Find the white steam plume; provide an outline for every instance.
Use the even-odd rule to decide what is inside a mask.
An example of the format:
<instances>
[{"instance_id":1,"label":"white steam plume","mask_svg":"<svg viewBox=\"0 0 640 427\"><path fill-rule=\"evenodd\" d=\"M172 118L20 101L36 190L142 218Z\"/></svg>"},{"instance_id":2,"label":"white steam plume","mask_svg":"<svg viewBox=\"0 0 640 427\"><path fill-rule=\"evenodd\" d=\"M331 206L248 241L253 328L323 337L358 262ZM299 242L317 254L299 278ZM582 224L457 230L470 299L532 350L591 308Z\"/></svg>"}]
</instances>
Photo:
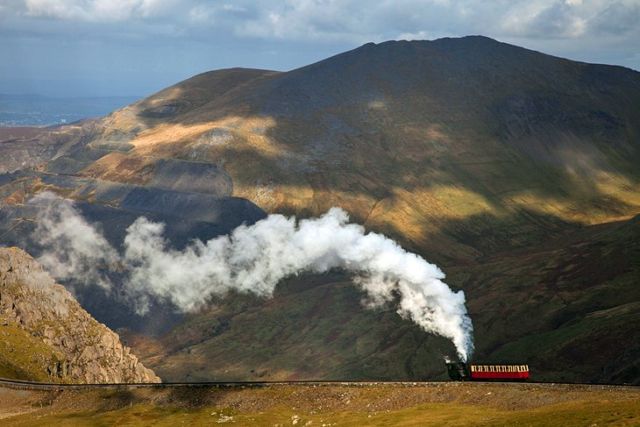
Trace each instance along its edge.
<instances>
[{"instance_id":1,"label":"white steam plume","mask_svg":"<svg viewBox=\"0 0 640 427\"><path fill-rule=\"evenodd\" d=\"M143 217L138 218L127 230L120 264L125 266L127 274L124 285L124 291L135 300L138 312L145 313L151 299L168 300L184 311L192 311L204 305L213 295L223 295L232 290L270 297L281 279L304 272L322 273L334 268L341 268L355 274L354 282L368 294L370 307L398 300L398 314L410 319L426 331L446 337L453 342L461 359L466 360L473 350L471 321L467 314L463 291L454 292L442 281L444 274L438 267L403 249L391 239L376 233L366 233L363 226L348 223L348 215L340 208L333 208L319 218L300 220L273 214L251 226L240 226L229 235L215 238L205 242L196 239L182 251L169 248L163 236L164 224L154 223ZM95 263L96 257L111 262L116 252L75 210L69 201L53 205L63 210L65 215L45 214L46 228L40 227L40 234L47 230L65 244L52 247L52 253L82 251L77 255L58 256L51 258L62 262L79 259ZM59 268L68 277L69 272L94 275L90 268L79 268L77 263ZM85 236L78 236L77 229L83 230L98 242L92 246L87 245ZM92 259L86 254L89 249L94 250ZM59 224L52 223L51 218L61 219ZM74 227L63 225L68 221L73 221ZM80 243L72 242L79 237Z\"/></svg>"},{"instance_id":2,"label":"white steam plume","mask_svg":"<svg viewBox=\"0 0 640 427\"><path fill-rule=\"evenodd\" d=\"M93 226L86 222L69 200L63 199L50 192L43 192L31 199L30 203L39 206L37 224L33 237L45 250L37 260L56 278L64 280L73 279L80 284L96 284L107 290L111 287L109 280L101 271L117 262L119 258L118 254L99 231Z\"/></svg>"}]
</instances>

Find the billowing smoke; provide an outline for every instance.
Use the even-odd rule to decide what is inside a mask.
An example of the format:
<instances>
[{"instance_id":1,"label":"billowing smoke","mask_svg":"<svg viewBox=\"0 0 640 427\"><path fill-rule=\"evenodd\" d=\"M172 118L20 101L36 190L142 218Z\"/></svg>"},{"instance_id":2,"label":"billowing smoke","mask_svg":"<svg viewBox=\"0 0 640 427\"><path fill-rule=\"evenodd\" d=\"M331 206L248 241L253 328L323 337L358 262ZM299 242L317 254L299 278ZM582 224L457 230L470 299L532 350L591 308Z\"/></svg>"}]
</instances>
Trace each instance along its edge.
<instances>
[{"instance_id":1,"label":"billowing smoke","mask_svg":"<svg viewBox=\"0 0 640 427\"><path fill-rule=\"evenodd\" d=\"M50 192L44 192L31 199L31 203L41 207L38 214L37 224L33 237L44 249L39 261L55 278L65 280L72 279L76 282L83 284L96 284L108 290L111 286L108 279L102 272L108 266L112 265L118 260L119 256L100 232L93 226L87 223L77 211L69 200L63 199Z\"/></svg>"},{"instance_id":2,"label":"billowing smoke","mask_svg":"<svg viewBox=\"0 0 640 427\"><path fill-rule=\"evenodd\" d=\"M221 296L232 290L252 293L266 297L271 296L278 282L287 277L305 272L323 273L336 267L354 273L354 282L367 293L369 307L395 302L400 316L410 319L426 331L449 338L454 344L461 359L466 360L473 350L471 321L467 314L463 291L454 292L442 281L444 274L438 267L403 249L391 239L376 233L366 233L362 226L349 223L347 214L339 208L333 208L319 218L299 220L275 214L250 226L240 226L227 236L221 236L205 242L196 240L183 250L171 249L163 236L164 224L154 223L143 217L138 218L128 229L124 242L124 253L119 255L94 228L85 221L69 201L51 198L52 202L39 219L38 236L49 248L41 260L52 273L62 278L73 277L82 281L98 280L103 286L107 286L106 280L92 265L107 266L117 264L126 271L124 290L132 299L141 314L147 311L151 300L168 300L182 311L191 311L203 307L212 296Z\"/></svg>"}]
</instances>

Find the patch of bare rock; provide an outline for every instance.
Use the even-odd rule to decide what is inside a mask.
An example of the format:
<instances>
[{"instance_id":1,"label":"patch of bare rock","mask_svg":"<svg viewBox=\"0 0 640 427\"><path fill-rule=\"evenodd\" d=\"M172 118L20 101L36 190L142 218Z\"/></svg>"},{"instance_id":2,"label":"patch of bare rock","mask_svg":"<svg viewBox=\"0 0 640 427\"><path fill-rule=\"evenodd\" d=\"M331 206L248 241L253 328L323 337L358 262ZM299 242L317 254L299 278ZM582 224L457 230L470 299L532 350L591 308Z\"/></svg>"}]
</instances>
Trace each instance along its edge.
<instances>
[{"instance_id":1,"label":"patch of bare rock","mask_svg":"<svg viewBox=\"0 0 640 427\"><path fill-rule=\"evenodd\" d=\"M142 364L129 348L122 344L118 335L96 320L82 308L69 291L55 282L30 255L18 248L0 248L0 330L5 326L16 325L42 341L59 355L58 359L45 368L53 381L80 383L131 383L160 382L160 378Z\"/></svg>"}]
</instances>

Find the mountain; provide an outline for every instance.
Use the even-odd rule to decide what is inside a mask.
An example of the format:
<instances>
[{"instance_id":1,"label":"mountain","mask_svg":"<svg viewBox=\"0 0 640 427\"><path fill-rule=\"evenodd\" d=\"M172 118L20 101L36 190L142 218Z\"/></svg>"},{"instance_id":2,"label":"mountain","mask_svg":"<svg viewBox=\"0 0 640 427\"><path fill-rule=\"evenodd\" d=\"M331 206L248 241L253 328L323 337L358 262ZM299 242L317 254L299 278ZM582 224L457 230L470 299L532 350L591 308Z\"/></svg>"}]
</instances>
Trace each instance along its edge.
<instances>
[{"instance_id":1,"label":"mountain","mask_svg":"<svg viewBox=\"0 0 640 427\"><path fill-rule=\"evenodd\" d=\"M149 369L145 368L131 352L129 348L122 345L117 334L95 320L84 310L64 287L55 283L36 261L19 248L0 248L0 350L0 377L51 382L97 383L146 382L159 382L159 378Z\"/></svg>"},{"instance_id":2,"label":"mountain","mask_svg":"<svg viewBox=\"0 0 640 427\"><path fill-rule=\"evenodd\" d=\"M45 135L3 143L0 224L6 244L19 244L38 255L38 246L24 239L33 227L34 207L27 202L32 195L46 189L76 200L78 207L89 220L101 223L109 241L119 247L127 226L139 215L166 222L168 237L177 248L194 238L207 239L277 212L305 217L318 215L335 205L348 210L352 220L395 239L404 247L440 265L453 289L464 289L476 332L477 360L528 361L539 379L560 380L638 382L640 361L637 308L639 267L637 240L640 205L640 73L621 67L581 63L547 55L478 36L455 39L370 44L290 72L240 69L221 70L200 74L98 120L58 128ZM449 343L424 333L389 310L365 311L359 302L362 296L341 271L324 275L298 277L281 284L271 301L233 295L201 313L178 315L169 307L159 307L150 318L140 318L95 290L79 293L80 302L98 319L123 331L145 362L167 379L262 378L433 378L442 374L441 356L451 351Z\"/></svg>"}]
</instances>

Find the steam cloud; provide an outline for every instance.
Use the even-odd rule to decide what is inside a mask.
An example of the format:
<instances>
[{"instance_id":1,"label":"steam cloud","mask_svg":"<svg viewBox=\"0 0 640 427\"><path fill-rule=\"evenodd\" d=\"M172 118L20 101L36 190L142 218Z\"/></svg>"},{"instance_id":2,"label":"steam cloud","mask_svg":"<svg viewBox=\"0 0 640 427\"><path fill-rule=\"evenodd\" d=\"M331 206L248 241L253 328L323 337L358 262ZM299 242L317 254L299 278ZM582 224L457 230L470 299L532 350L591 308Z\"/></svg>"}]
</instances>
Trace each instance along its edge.
<instances>
[{"instance_id":1,"label":"steam cloud","mask_svg":"<svg viewBox=\"0 0 640 427\"><path fill-rule=\"evenodd\" d=\"M34 234L34 239L46 249L38 260L55 278L64 280L73 279L77 282L85 284L96 284L106 289L110 289L111 284L108 278L101 272L101 268L116 263L119 257L117 252L97 229L86 222L73 206L71 201L60 198L51 192L44 192L33 198L31 202L44 207L38 212L37 224Z\"/></svg>"},{"instance_id":2,"label":"steam cloud","mask_svg":"<svg viewBox=\"0 0 640 427\"><path fill-rule=\"evenodd\" d=\"M304 272L322 273L337 267L355 274L354 282L367 293L369 307L397 301L397 311L402 317L410 319L426 331L446 337L453 342L461 359L466 360L473 350L472 325L465 306L465 297L463 291L453 292L442 280L445 276L438 267L403 249L391 239L377 233L366 233L362 226L348 223L348 214L339 208L333 208L319 218L301 220L273 214L251 226L240 226L227 236L221 236L205 242L196 239L182 251L171 249L163 236L164 225L141 217L128 227L124 243L124 252L121 256L93 226L87 223L69 200L61 199L50 193L43 193L32 200L37 204L46 203L48 207L40 211L35 237L47 248L39 260L55 277L65 279L72 278L83 283L97 283L106 288L112 286L100 270L114 266L125 271L124 290L132 299L138 312L144 315L152 299L169 301L184 312L196 310L206 304L210 297L223 295L231 290L249 292L266 297L271 296L277 283L284 278Z\"/></svg>"}]
</instances>

